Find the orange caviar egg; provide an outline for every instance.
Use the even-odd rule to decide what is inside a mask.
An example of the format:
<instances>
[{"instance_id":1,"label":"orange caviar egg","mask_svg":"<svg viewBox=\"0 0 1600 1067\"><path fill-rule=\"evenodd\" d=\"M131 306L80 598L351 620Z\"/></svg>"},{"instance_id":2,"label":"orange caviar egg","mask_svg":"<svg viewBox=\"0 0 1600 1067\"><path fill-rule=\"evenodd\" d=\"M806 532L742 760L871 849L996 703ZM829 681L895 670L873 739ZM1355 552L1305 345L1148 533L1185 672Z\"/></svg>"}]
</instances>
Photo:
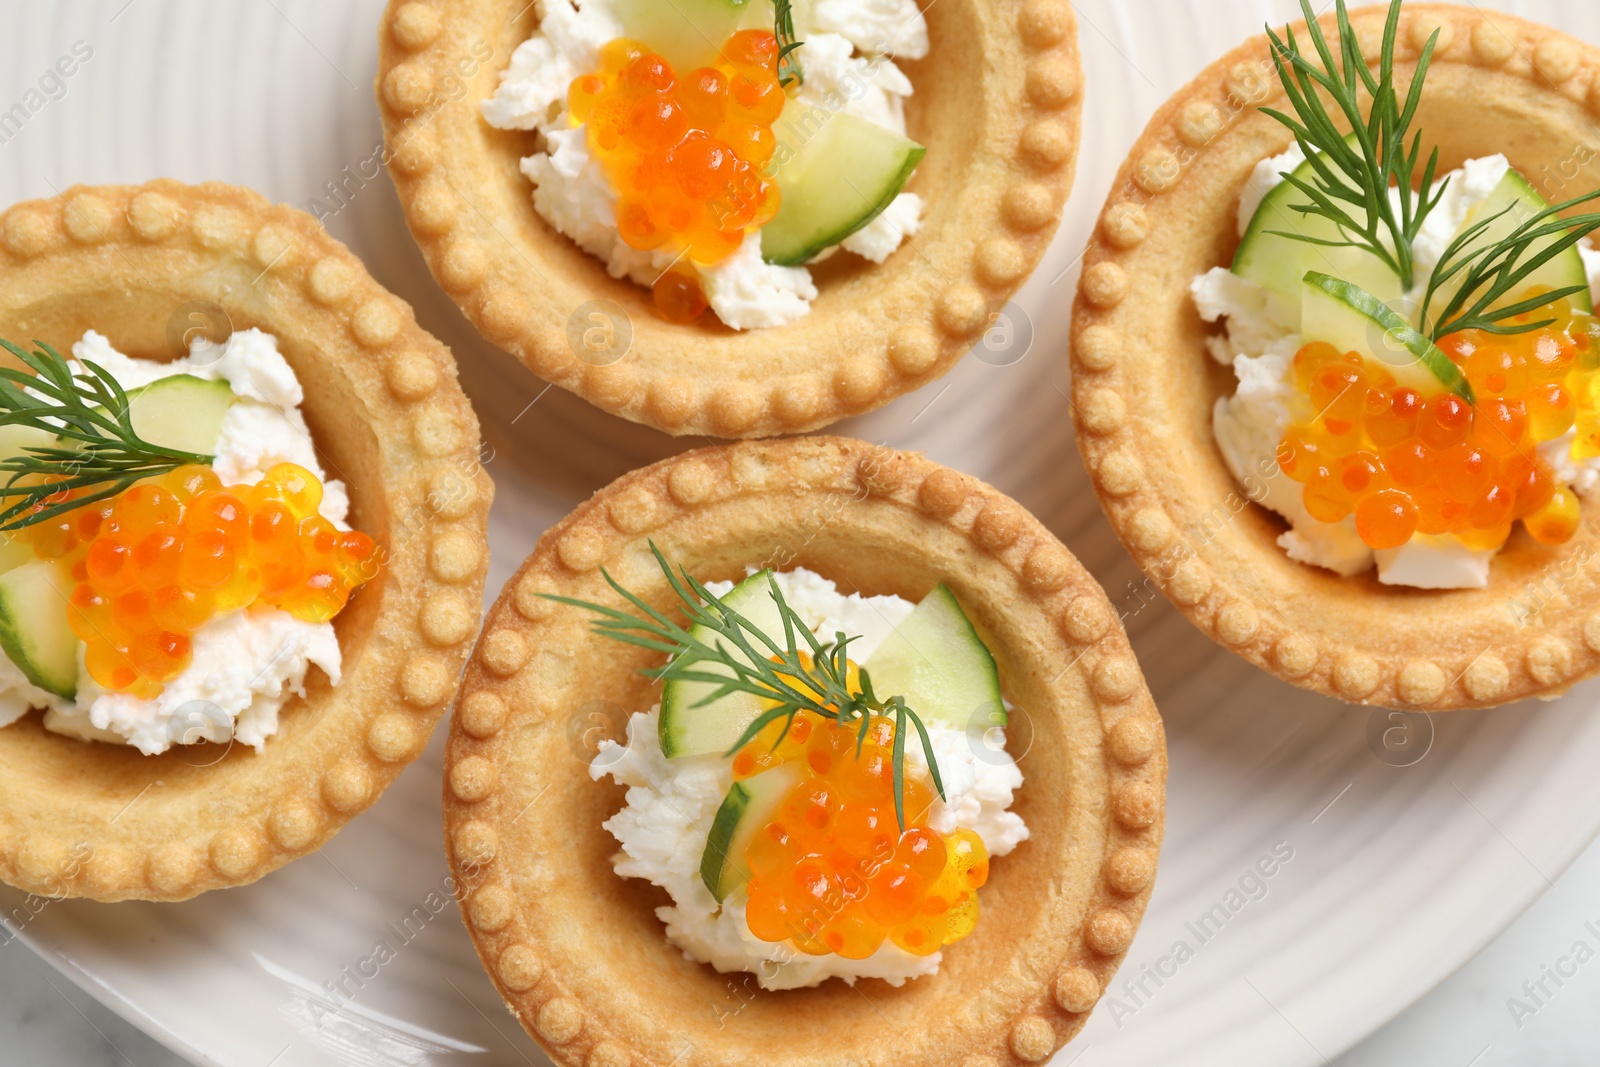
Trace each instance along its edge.
<instances>
[{"instance_id":1,"label":"orange caviar egg","mask_svg":"<svg viewBox=\"0 0 1600 1067\"><path fill-rule=\"evenodd\" d=\"M899 863L886 863L871 876L865 901L865 910L869 918L887 928L899 927L911 921L919 914L924 894L924 882L907 865Z\"/></svg>"},{"instance_id":2,"label":"orange caviar egg","mask_svg":"<svg viewBox=\"0 0 1600 1067\"><path fill-rule=\"evenodd\" d=\"M946 928L942 916L921 915L904 926L896 930L893 935L894 944L915 955L925 956L937 951L944 943Z\"/></svg>"},{"instance_id":3,"label":"orange caviar egg","mask_svg":"<svg viewBox=\"0 0 1600 1067\"><path fill-rule=\"evenodd\" d=\"M695 321L705 310L708 304L696 276L685 270L674 268L661 274L652 287L653 302L663 318L670 322L686 324Z\"/></svg>"},{"instance_id":4,"label":"orange caviar egg","mask_svg":"<svg viewBox=\"0 0 1600 1067\"><path fill-rule=\"evenodd\" d=\"M1433 459L1436 474L1443 489L1449 498L1463 502L1470 502L1482 492L1494 475L1493 461L1481 450L1468 444L1461 444L1434 454Z\"/></svg>"},{"instance_id":5,"label":"orange caviar egg","mask_svg":"<svg viewBox=\"0 0 1600 1067\"><path fill-rule=\"evenodd\" d=\"M1345 498L1353 502L1369 492L1375 492L1382 488L1386 473L1379 458L1371 452L1357 451L1341 458L1335 466L1339 489L1343 491Z\"/></svg>"},{"instance_id":6,"label":"orange caviar egg","mask_svg":"<svg viewBox=\"0 0 1600 1067\"><path fill-rule=\"evenodd\" d=\"M1542 466L1532 465L1507 481L1514 493L1513 516L1519 519L1525 519L1544 506L1554 494L1556 486L1548 472Z\"/></svg>"},{"instance_id":7,"label":"orange caviar egg","mask_svg":"<svg viewBox=\"0 0 1600 1067\"><path fill-rule=\"evenodd\" d=\"M616 38L601 49L601 70L581 75L569 84L567 102L573 119L587 126L589 141L619 197L617 220L620 237L634 249L679 253L686 262L663 274L654 287L657 310L670 322L692 322L705 308L694 266L719 263L739 249L747 231L769 222L779 207L778 188L763 170L777 149L772 127L784 110L786 95L776 76L778 44L771 32L743 29L725 41L718 64L681 73L639 42Z\"/></svg>"},{"instance_id":8,"label":"orange caviar egg","mask_svg":"<svg viewBox=\"0 0 1600 1067\"><path fill-rule=\"evenodd\" d=\"M1458 531L1456 535L1467 548L1477 551L1495 551L1502 547L1512 532L1512 523L1506 522L1496 526L1479 529L1469 529Z\"/></svg>"},{"instance_id":9,"label":"orange caviar egg","mask_svg":"<svg viewBox=\"0 0 1600 1067\"><path fill-rule=\"evenodd\" d=\"M1529 533L1535 540L1548 545L1558 545L1563 543L1575 533L1580 522L1579 506L1576 497L1570 489L1562 487L1555 490L1547 502L1524 520Z\"/></svg>"},{"instance_id":10,"label":"orange caviar egg","mask_svg":"<svg viewBox=\"0 0 1600 1067\"><path fill-rule=\"evenodd\" d=\"M159 484L141 483L133 486L117 496L109 516L103 520L104 529L111 534L146 530L159 526L171 526L177 524L183 516L183 506L176 495ZM101 529L100 513L86 508L83 518L93 524L80 523L81 537L94 537Z\"/></svg>"},{"instance_id":11,"label":"orange caviar egg","mask_svg":"<svg viewBox=\"0 0 1600 1067\"><path fill-rule=\"evenodd\" d=\"M1414 435L1418 419L1423 408L1423 400L1417 392L1409 388L1400 388L1395 391L1387 405L1366 415L1364 421L1366 430L1373 443L1379 446L1392 446L1406 441Z\"/></svg>"},{"instance_id":12,"label":"orange caviar egg","mask_svg":"<svg viewBox=\"0 0 1600 1067\"><path fill-rule=\"evenodd\" d=\"M1309 391L1312 378L1320 367L1327 363L1339 360L1341 355L1336 348L1326 342L1314 341L1306 344L1297 352L1292 362L1296 388L1303 393Z\"/></svg>"},{"instance_id":13,"label":"orange caviar egg","mask_svg":"<svg viewBox=\"0 0 1600 1067\"><path fill-rule=\"evenodd\" d=\"M1586 346L1590 336L1586 334L1578 339L1557 331L1537 331L1525 361L1530 375L1535 382L1546 383L1564 381L1578 356L1581 347Z\"/></svg>"},{"instance_id":14,"label":"orange caviar egg","mask_svg":"<svg viewBox=\"0 0 1600 1067\"><path fill-rule=\"evenodd\" d=\"M834 829L834 842L848 854L881 862L893 855L899 834L893 814L871 804L842 803Z\"/></svg>"},{"instance_id":15,"label":"orange caviar egg","mask_svg":"<svg viewBox=\"0 0 1600 1067\"><path fill-rule=\"evenodd\" d=\"M85 560L87 576L101 590L114 593L126 588L137 578L131 566L127 566L132 555L132 547L126 540L113 536L95 539L89 546Z\"/></svg>"},{"instance_id":16,"label":"orange caviar egg","mask_svg":"<svg viewBox=\"0 0 1600 1067\"><path fill-rule=\"evenodd\" d=\"M1496 483L1488 486L1478 493L1475 499L1468 501L1469 506L1466 516L1468 530L1461 532L1480 531L1494 531L1503 525L1508 525L1511 518L1514 498L1510 490L1502 484Z\"/></svg>"},{"instance_id":17,"label":"orange caviar egg","mask_svg":"<svg viewBox=\"0 0 1600 1067\"><path fill-rule=\"evenodd\" d=\"M259 485L224 487L211 467L187 466L134 485L113 497L77 508L58 520L26 528L36 557L64 562L76 582L69 597L69 626L86 647L85 664L90 676L107 689L151 698L190 665L193 633L220 614L263 602L313 622L326 620L342 609L353 589L375 577L381 561L376 545L365 533L338 530L318 514L324 487L312 472L285 462L269 469Z\"/></svg>"},{"instance_id":18,"label":"orange caviar egg","mask_svg":"<svg viewBox=\"0 0 1600 1067\"><path fill-rule=\"evenodd\" d=\"M1352 520L1363 541L1372 548L1395 548L1417 534L1451 534L1473 549L1500 547L1520 520L1537 541L1557 545L1571 538L1581 521L1576 496L1556 483L1538 447L1574 432L1573 458L1600 458L1600 319L1576 311L1563 299L1521 317L1525 323L1550 320L1549 325L1519 334L1498 335L1468 330L1442 338L1437 346L1462 370L1473 389L1474 403L1442 388L1426 395L1409 386L1397 386L1387 370L1321 342L1306 343L1294 356L1290 379L1303 397L1297 408L1301 418L1284 429L1277 456L1280 471L1302 487L1303 504L1314 518L1328 523Z\"/></svg>"},{"instance_id":19,"label":"orange caviar egg","mask_svg":"<svg viewBox=\"0 0 1600 1067\"><path fill-rule=\"evenodd\" d=\"M721 54L728 64L743 72L775 70L778 54L777 39L770 33L758 30L743 30L733 34L723 46Z\"/></svg>"},{"instance_id":20,"label":"orange caviar egg","mask_svg":"<svg viewBox=\"0 0 1600 1067\"><path fill-rule=\"evenodd\" d=\"M860 960L869 957L881 946L888 932L879 924L873 921L859 911L850 910L832 919L823 933L822 941L834 953L844 958Z\"/></svg>"},{"instance_id":21,"label":"orange caviar egg","mask_svg":"<svg viewBox=\"0 0 1600 1067\"><path fill-rule=\"evenodd\" d=\"M1418 509L1417 531L1424 534L1435 535L1452 532L1466 514L1467 508L1465 504L1450 500L1436 484L1418 488L1410 494Z\"/></svg>"},{"instance_id":22,"label":"orange caviar egg","mask_svg":"<svg viewBox=\"0 0 1600 1067\"><path fill-rule=\"evenodd\" d=\"M1436 477L1436 470L1432 450L1416 438L1409 438L1384 451L1381 456L1385 468L1398 487L1410 489L1426 485Z\"/></svg>"},{"instance_id":23,"label":"orange caviar egg","mask_svg":"<svg viewBox=\"0 0 1600 1067\"><path fill-rule=\"evenodd\" d=\"M1355 510L1357 531L1367 545L1375 549L1396 548L1406 543L1417 530L1418 510L1413 498L1401 490L1385 489L1363 498Z\"/></svg>"},{"instance_id":24,"label":"orange caviar egg","mask_svg":"<svg viewBox=\"0 0 1600 1067\"><path fill-rule=\"evenodd\" d=\"M1552 382L1537 385L1527 394L1526 403L1530 428L1535 438L1541 440L1549 440L1562 436L1573 427L1577 412L1574 398L1564 385Z\"/></svg>"},{"instance_id":25,"label":"orange caviar egg","mask_svg":"<svg viewBox=\"0 0 1600 1067\"><path fill-rule=\"evenodd\" d=\"M1303 501L1309 513L1319 521L1331 523L1343 520L1350 512L1349 501L1340 484L1329 469L1322 466L1309 481L1303 493Z\"/></svg>"},{"instance_id":26,"label":"orange caviar egg","mask_svg":"<svg viewBox=\"0 0 1600 1067\"><path fill-rule=\"evenodd\" d=\"M1473 416L1472 441L1491 455L1504 456L1516 450L1523 438L1528 422L1526 407L1521 399L1512 400L1502 397L1479 398Z\"/></svg>"},{"instance_id":27,"label":"orange caviar egg","mask_svg":"<svg viewBox=\"0 0 1600 1067\"><path fill-rule=\"evenodd\" d=\"M1454 394L1444 394L1429 400L1419 421L1418 434L1422 440L1432 448L1442 451L1464 441L1472 428L1472 409L1464 400Z\"/></svg>"},{"instance_id":28,"label":"orange caviar egg","mask_svg":"<svg viewBox=\"0 0 1600 1067\"><path fill-rule=\"evenodd\" d=\"M1313 405L1322 412L1326 427L1332 433L1341 435L1349 432L1349 426L1360 413L1365 397L1364 376L1360 365L1350 360L1342 360L1337 363L1324 365L1312 378L1310 394Z\"/></svg>"},{"instance_id":29,"label":"orange caviar egg","mask_svg":"<svg viewBox=\"0 0 1600 1067\"><path fill-rule=\"evenodd\" d=\"M925 882L935 879L946 866L949 858L947 846L943 838L924 827L910 826L901 837L899 844L899 853L911 870Z\"/></svg>"},{"instance_id":30,"label":"orange caviar egg","mask_svg":"<svg viewBox=\"0 0 1600 1067\"><path fill-rule=\"evenodd\" d=\"M1277 455L1279 466L1285 475L1298 482L1305 482L1317 471L1320 449L1317 440L1303 430L1290 429L1280 443Z\"/></svg>"},{"instance_id":31,"label":"orange caviar egg","mask_svg":"<svg viewBox=\"0 0 1600 1067\"><path fill-rule=\"evenodd\" d=\"M1528 383L1527 363L1519 354L1507 347L1493 345L1476 348L1466 359L1464 370L1473 389L1480 395L1514 395L1522 392Z\"/></svg>"},{"instance_id":32,"label":"orange caviar egg","mask_svg":"<svg viewBox=\"0 0 1600 1067\"><path fill-rule=\"evenodd\" d=\"M901 831L896 817L890 753L895 727L890 719L873 717L862 739L859 720L846 724L809 712L799 712L785 734L781 723L770 724L733 757L736 780L785 763L795 766L801 774L745 848L744 862L748 870L746 921L753 935L768 942L791 940L801 952L863 959L889 941L917 955L927 955L971 932L978 915L976 890L988 879L988 854L979 835L964 829L942 836L927 825L935 794L925 782L909 774L904 784L905 831Z\"/></svg>"},{"instance_id":33,"label":"orange caviar egg","mask_svg":"<svg viewBox=\"0 0 1600 1067\"><path fill-rule=\"evenodd\" d=\"M190 465L178 469L165 476L162 480L162 484L174 493L183 504L206 492L222 489L221 480L210 467L199 465Z\"/></svg>"}]
</instances>

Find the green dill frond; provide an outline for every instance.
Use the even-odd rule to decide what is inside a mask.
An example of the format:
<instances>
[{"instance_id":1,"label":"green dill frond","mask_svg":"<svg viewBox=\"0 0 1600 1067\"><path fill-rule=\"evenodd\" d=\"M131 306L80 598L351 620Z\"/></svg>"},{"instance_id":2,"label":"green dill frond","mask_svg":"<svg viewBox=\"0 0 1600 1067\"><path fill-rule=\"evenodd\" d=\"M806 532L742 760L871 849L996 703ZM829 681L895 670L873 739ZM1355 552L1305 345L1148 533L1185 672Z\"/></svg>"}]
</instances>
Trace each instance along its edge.
<instances>
[{"instance_id":1,"label":"green dill frond","mask_svg":"<svg viewBox=\"0 0 1600 1067\"><path fill-rule=\"evenodd\" d=\"M0 345L34 373L0 366L0 426L24 426L51 434L55 444L25 447L17 454L0 461L0 474L9 476L0 488L0 531L14 531L116 495L141 480L160 476L186 464L211 464L213 457L155 445L142 439L132 425L129 400L123 388L107 370L86 361L83 372L74 374L67 360L49 345L38 341L33 353L2 339Z\"/></svg>"},{"instance_id":2,"label":"green dill frond","mask_svg":"<svg viewBox=\"0 0 1600 1067\"><path fill-rule=\"evenodd\" d=\"M649 546L688 620L687 628L653 607L602 570L606 583L636 610L630 612L574 598L543 594L546 599L582 608L597 615L591 626L601 636L667 655L666 663L643 672L653 679L703 683L714 688L697 706L703 706L735 693L748 693L773 704L756 717L724 755L731 756L771 724L782 720L784 736L802 710L842 724L859 724L856 747L859 754L872 716L884 716L894 721L893 770L897 820L904 831L904 750L909 729L917 733L937 793L945 798L941 774L925 724L900 694L879 698L866 671L859 671L856 685L849 678L848 647L852 639L839 632L831 643L820 642L785 599L774 577L769 576L769 590L783 623L782 642L766 634L683 569L675 570L653 542ZM720 639L709 642L693 635L702 626ZM715 663L720 670L705 670L706 663Z\"/></svg>"}]
</instances>

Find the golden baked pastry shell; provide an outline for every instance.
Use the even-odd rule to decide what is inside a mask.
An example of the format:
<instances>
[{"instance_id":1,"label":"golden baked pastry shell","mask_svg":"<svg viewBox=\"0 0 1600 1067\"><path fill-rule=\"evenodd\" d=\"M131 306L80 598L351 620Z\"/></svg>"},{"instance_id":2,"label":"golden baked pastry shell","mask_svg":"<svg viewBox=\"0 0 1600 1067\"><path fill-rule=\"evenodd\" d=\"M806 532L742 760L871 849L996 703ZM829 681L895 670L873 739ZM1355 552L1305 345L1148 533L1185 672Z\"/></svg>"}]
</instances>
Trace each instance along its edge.
<instances>
[{"instance_id":1,"label":"golden baked pastry shell","mask_svg":"<svg viewBox=\"0 0 1600 1067\"><path fill-rule=\"evenodd\" d=\"M1249 500L1215 448L1212 405L1235 389L1233 374L1210 358L1203 343L1212 328L1201 320L1188 290L1193 277L1233 259L1239 197L1254 166L1289 146L1290 133L1256 107L1289 110L1261 35L1216 62L1159 109L1122 168L1089 248L1074 313L1074 410L1078 443L1105 510L1128 550L1175 604L1219 643L1283 679L1348 701L1433 710L1493 705L1531 696L1552 696L1600 669L1598 495L1589 495L1579 535L1559 549L1541 546L1519 528L1492 566L1488 588L1432 592L1380 584L1374 571L1351 579L1290 560L1276 542L1286 524ZM1552 29L1469 6L1405 4L1398 34L1397 77L1405 85L1431 32L1441 32L1415 127L1441 150L1441 173L1468 159L1501 152L1553 202L1592 188L1579 178L1600 109L1600 52ZM1376 63L1386 5L1350 13L1365 55Z\"/></svg>"},{"instance_id":2,"label":"golden baked pastry shell","mask_svg":"<svg viewBox=\"0 0 1600 1067\"><path fill-rule=\"evenodd\" d=\"M179 745L156 757L130 747L72 739L43 730L38 712L0 731L0 879L41 896L174 900L252 880L318 847L372 802L423 746L449 701L478 622L487 561L486 516L493 488L478 464L478 427L447 349L415 324L410 308L376 284L356 258L309 216L234 186L156 181L140 187L76 187L56 198L19 204L0 215L0 336L22 343L42 339L65 353L90 328L133 357L165 359L182 352L184 331L217 324L217 308L237 330L255 326L274 335L305 389L303 409L326 471L349 485L352 524L374 537L387 557L379 578L360 589L335 621L343 656L343 681L331 687L321 669L309 672L305 699L290 699L260 754L244 745Z\"/></svg>"},{"instance_id":3,"label":"golden baked pastry shell","mask_svg":"<svg viewBox=\"0 0 1600 1067\"><path fill-rule=\"evenodd\" d=\"M719 1067L778 1061L800 1067L836 1065L844 1048L854 1061L911 1065L1040 1062L1078 1031L1127 949L1147 903L1162 831L1166 758L1162 727L1127 640L1102 590L1054 537L1021 507L979 481L909 454L841 438L819 437L701 449L625 475L546 533L489 612L450 731L444 801L446 840L466 921L480 957L514 1014L560 1065L669 1063L691 1045L694 1063ZM946 949L940 973L894 988L877 979L784 992L760 991L752 976L690 962L667 939L653 908L669 902L663 890L613 871L617 843L600 824L622 806L624 788L588 775L597 729L619 736L627 711L648 708L658 697L638 671L648 657L589 633L588 613L541 599L543 592L622 603L604 584L601 568L661 608L672 596L647 546L652 539L670 559L705 580L741 577L749 564L812 568L849 590L919 599L941 581L950 584L995 654L1006 694L1017 705L1008 745L1026 776L1015 807L1030 826L1031 838L992 865L975 934Z\"/></svg>"},{"instance_id":4,"label":"golden baked pastry shell","mask_svg":"<svg viewBox=\"0 0 1600 1067\"><path fill-rule=\"evenodd\" d=\"M783 327L735 332L707 313L696 325L672 325L655 314L648 289L608 276L605 265L549 226L534 210L531 185L518 163L535 149L534 133L493 129L478 107L493 94L514 50L536 30L538 10L524 0L392 0L381 27L377 87L392 174L410 227L434 276L486 339L511 353L537 374L613 414L673 433L749 438L814 428L878 406L945 373L969 349L1044 254L1071 184L1079 141L1082 79L1074 12L1066 0L924 0L932 47L928 59L903 64L917 89L907 106L909 134L929 149L910 185L927 203L922 230L881 266L846 254L813 269L821 293L807 316ZM581 342L595 301L607 301L607 319L632 335L626 354L601 366Z\"/></svg>"}]
</instances>

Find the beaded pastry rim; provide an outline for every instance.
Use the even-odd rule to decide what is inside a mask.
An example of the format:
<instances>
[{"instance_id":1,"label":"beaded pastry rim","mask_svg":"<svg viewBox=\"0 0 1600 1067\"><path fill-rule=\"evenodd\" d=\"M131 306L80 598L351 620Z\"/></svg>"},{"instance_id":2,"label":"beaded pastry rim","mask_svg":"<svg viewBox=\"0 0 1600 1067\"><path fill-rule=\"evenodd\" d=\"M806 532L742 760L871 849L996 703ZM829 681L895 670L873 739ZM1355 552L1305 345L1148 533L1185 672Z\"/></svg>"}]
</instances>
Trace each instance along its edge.
<instances>
[{"instance_id":1,"label":"beaded pastry rim","mask_svg":"<svg viewBox=\"0 0 1600 1067\"><path fill-rule=\"evenodd\" d=\"M871 410L946 373L969 348L1041 259L1058 224L1075 168L1080 136L1083 78L1073 9L1063 0L1006 0L962 5L993 50L983 75L988 102L985 134L966 171L969 176L943 234L926 229L874 272L893 272L893 308L816 310L789 326L745 332L672 327L647 312L631 316L632 346L620 360L600 367L578 360L567 336L567 321L590 296L556 272L539 270L558 243L569 250L572 243L534 216L537 226L506 225L472 204L470 192L508 180L485 142L477 104L492 91L509 54L496 54L466 79L467 91L456 97L443 87L463 84L458 64L478 54L529 6L522 0L391 0L381 24L377 91L394 182L410 228L435 278L482 335L539 375L612 414L671 433L751 438L815 429L843 417ZM515 177L531 216L531 185L518 173Z\"/></svg>"},{"instance_id":2,"label":"beaded pastry rim","mask_svg":"<svg viewBox=\"0 0 1600 1067\"><path fill-rule=\"evenodd\" d=\"M1193 213L1185 202L1185 160L1217 147L1259 105L1287 107L1271 71L1267 38L1253 38L1209 67L1158 110L1122 167L1090 243L1074 307L1072 367L1076 439L1102 506L1127 549L1189 620L1224 647L1292 684L1351 702L1435 711L1492 706L1533 696L1554 697L1578 680L1600 671L1600 615L1582 604L1597 579L1567 591L1567 603L1543 605L1536 624L1518 630L1506 605L1519 589L1497 588L1493 569L1489 586L1499 599L1472 614L1458 600L1441 601L1431 621L1444 628L1467 617L1494 630L1497 640L1479 654L1441 651L1425 626L1407 632L1383 617L1381 605L1424 594L1375 587L1373 610L1362 613L1367 637L1356 643L1329 635L1325 616L1254 593L1234 566L1229 574L1218 545L1262 559L1261 552L1231 525L1197 544L1180 530L1188 485L1158 485L1143 464L1148 446L1133 423L1124 394L1134 380L1174 353L1125 351L1119 340L1149 300L1175 296L1177 283L1145 247L1151 234ZM1413 62L1433 30L1441 31L1433 68L1460 65L1519 78L1536 89L1600 113L1600 51L1555 30L1507 15L1442 4L1405 4L1398 34L1397 63ZM1376 62L1386 11L1382 5L1349 13L1365 55ZM1322 23L1332 39L1337 33L1330 14ZM1600 512L1600 502L1583 508L1591 518ZM1203 447L1215 452L1208 428Z\"/></svg>"},{"instance_id":3,"label":"beaded pastry rim","mask_svg":"<svg viewBox=\"0 0 1600 1067\"><path fill-rule=\"evenodd\" d=\"M410 307L375 283L358 259L309 216L239 187L160 180L141 186L75 187L54 198L21 203L0 214L0 275L7 305L32 293L121 292L143 279L253 318L251 306L267 310L279 336L289 336L337 364L368 408L347 413L347 425L374 438L384 489L367 521L388 553L385 580L374 594L382 598L356 655L347 655L342 683L307 693L321 733L290 750L281 734L268 739L262 752L194 775L188 786L162 782L155 817L133 796L91 795L68 781L41 798L41 783L10 771L0 775L0 877L17 888L52 897L171 900L249 882L322 845L351 818L371 805L402 769L419 755L451 696L478 622L487 564L486 524L493 487L479 464L477 419L458 385L450 351L416 324ZM97 764L112 773L120 746L73 741L82 747L84 781L97 781ZM10 763L11 729L0 729L0 764Z\"/></svg>"},{"instance_id":4,"label":"beaded pastry rim","mask_svg":"<svg viewBox=\"0 0 1600 1067\"><path fill-rule=\"evenodd\" d=\"M881 1057L851 1046L865 1060L981 1066L1042 1062L1080 1030L1126 952L1149 899L1164 822L1166 754L1162 725L1130 647L1103 591L1059 541L1023 508L984 483L916 456L841 438L813 437L773 442L748 442L691 452L624 475L547 532L493 605L467 672L446 748L445 838L464 918L481 960L512 1011L558 1064L623 1067L671 1057L639 1046L628 1019L595 1014L543 946L548 922L574 923L551 895L576 883L537 877L532 868L550 866L506 842L534 849L569 839L575 828L545 811L544 790L602 789L566 751L562 725L548 709L580 707L587 672L574 668L563 682L541 658L572 658L587 636L587 620L540 597L544 592L607 600L598 569L648 561L647 539L714 545L728 517L744 512L737 526L787 538L820 513L849 524L851 543L872 547L874 514L886 547L894 536L885 529L924 530L935 573L982 572L1011 586L998 594L1025 606L1031 626L996 639L1039 650L1029 662L1062 662L1090 706L1030 709L1035 720L1082 732L1085 765L1104 766L1106 793L1087 787L1096 828L1081 862L1091 899L1057 899L1040 915L1038 936L1050 941L1035 979L1022 978L1028 992L999 1017L961 1034L960 1047L883 1049ZM700 1057L713 1053L720 1039L707 1019L672 1018ZM629 582L647 598L666 590L657 570L653 589ZM609 951L587 951L585 969L601 966ZM542 745L562 746L554 775Z\"/></svg>"}]
</instances>

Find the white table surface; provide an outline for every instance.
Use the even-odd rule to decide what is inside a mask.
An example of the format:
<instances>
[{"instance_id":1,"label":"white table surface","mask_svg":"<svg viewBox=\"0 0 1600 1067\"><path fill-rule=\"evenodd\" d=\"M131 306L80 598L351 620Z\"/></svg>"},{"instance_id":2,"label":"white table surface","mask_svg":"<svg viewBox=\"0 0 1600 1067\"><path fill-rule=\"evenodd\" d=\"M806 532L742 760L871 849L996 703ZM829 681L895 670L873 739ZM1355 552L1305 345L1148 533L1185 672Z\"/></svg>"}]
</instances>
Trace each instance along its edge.
<instances>
[{"instance_id":1,"label":"white table surface","mask_svg":"<svg viewBox=\"0 0 1600 1067\"><path fill-rule=\"evenodd\" d=\"M1600 867L1599 842L1588 849L1518 921L1460 971L1365 1042L1336 1061L1339 1067L1373 1067L1397 1063L1424 1067L1487 1067L1491 1065L1537 1063L1545 1067L1593 1063L1600 1044ZM163 1067L186 1063L93 1000L22 946L0 934L0 1064ZM128 0L114 0L104 13L72 5L72 17L58 11L51 38L71 39L77 25L119 16ZM30 82L32 62L0 74L4 99L12 99ZM1092 1049L1076 1061L1069 1047L1060 1062L1095 1067ZM88 104L76 98L60 106L62 116ZM25 137L7 149L14 152L26 147ZM270 1067L271 1051L263 1053L261 1067ZM1517 0L1495 4L1516 9ZM440 921L458 922L452 911ZM1100 190L1079 190L1094 199Z\"/></svg>"},{"instance_id":2,"label":"white table surface","mask_svg":"<svg viewBox=\"0 0 1600 1067\"><path fill-rule=\"evenodd\" d=\"M1517 922L1459 972L1364 1043L1333 1062L1333 1067L1505 1067L1535 1063L1543 1067L1590 1067L1600 1046L1600 865L1600 842L1593 844ZM188 1064L79 990L20 943L0 944L0 1063L47 1067L184 1067ZM1093 1067L1093 1050L1074 1062L1070 1045L1063 1057L1075 1067ZM1522 987L1542 980L1549 997L1534 989L1535 1000ZM1512 997L1527 1007L1513 1017ZM1574 975L1555 981L1556 968Z\"/></svg>"}]
</instances>

